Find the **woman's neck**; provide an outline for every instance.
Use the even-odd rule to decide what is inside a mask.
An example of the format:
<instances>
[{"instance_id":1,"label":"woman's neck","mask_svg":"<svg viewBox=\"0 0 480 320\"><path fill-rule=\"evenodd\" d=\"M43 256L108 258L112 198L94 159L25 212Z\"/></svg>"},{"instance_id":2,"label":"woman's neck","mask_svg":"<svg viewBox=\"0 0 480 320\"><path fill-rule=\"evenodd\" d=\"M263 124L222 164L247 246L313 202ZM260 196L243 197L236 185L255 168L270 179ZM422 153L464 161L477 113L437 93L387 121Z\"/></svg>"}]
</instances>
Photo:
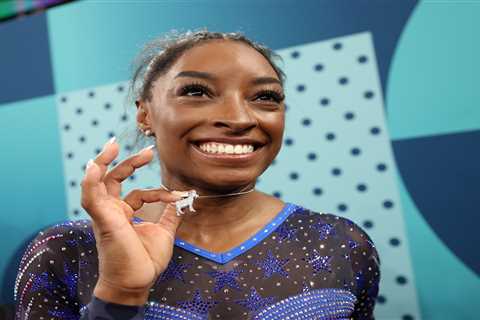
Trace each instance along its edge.
<instances>
[{"instance_id":1,"label":"woman's neck","mask_svg":"<svg viewBox=\"0 0 480 320\"><path fill-rule=\"evenodd\" d=\"M244 194L217 198L199 198L194 201L194 207L196 211L193 213L187 212L182 221L182 225L186 225L203 230L215 230L219 228L228 228L243 222L249 219L252 212L259 208L259 204L261 204L262 193L257 191Z\"/></svg>"},{"instance_id":2,"label":"woman's neck","mask_svg":"<svg viewBox=\"0 0 480 320\"><path fill-rule=\"evenodd\" d=\"M248 183L231 187L223 187L207 185L203 183L186 182L172 175L162 176L162 186L171 191L186 191L195 190L200 197L193 199L193 206L196 212L189 212L188 208L182 209L185 213L182 221L182 225L190 225L196 228L205 229L210 229L225 228L248 219L250 214L253 209L258 208L259 200L263 193L255 191L255 181Z\"/></svg>"},{"instance_id":3,"label":"woman's neck","mask_svg":"<svg viewBox=\"0 0 480 320\"><path fill-rule=\"evenodd\" d=\"M186 214L182 222L177 231L177 236L183 240L212 252L224 252L241 244L255 234L271 221L284 206L283 202L273 197L257 191L227 200L205 201L205 203L198 202L195 208L197 212L193 214Z\"/></svg>"},{"instance_id":4,"label":"woman's neck","mask_svg":"<svg viewBox=\"0 0 480 320\"><path fill-rule=\"evenodd\" d=\"M270 222L283 207L284 203L280 200L276 198L259 191L254 191L249 193L235 196L218 198L199 198L194 200L193 206L196 212L190 213L187 208L184 209L185 213L176 235L183 240L213 252L221 252L226 249L233 247L243 242ZM143 213L138 216L149 221L157 221L161 213L166 205L162 203L157 203L152 205L142 208Z\"/></svg>"}]
</instances>

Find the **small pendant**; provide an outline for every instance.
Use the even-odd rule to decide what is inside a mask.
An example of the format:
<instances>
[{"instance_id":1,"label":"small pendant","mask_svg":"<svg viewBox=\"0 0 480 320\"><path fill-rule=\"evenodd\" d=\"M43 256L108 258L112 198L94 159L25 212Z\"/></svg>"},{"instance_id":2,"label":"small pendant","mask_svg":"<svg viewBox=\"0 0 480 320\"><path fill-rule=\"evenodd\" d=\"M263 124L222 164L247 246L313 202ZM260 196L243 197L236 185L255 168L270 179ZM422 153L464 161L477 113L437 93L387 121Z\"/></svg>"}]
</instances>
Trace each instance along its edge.
<instances>
[{"instance_id":1,"label":"small pendant","mask_svg":"<svg viewBox=\"0 0 480 320\"><path fill-rule=\"evenodd\" d=\"M200 197L199 196L195 190L191 191L188 191L188 195L181 199L175 202L176 208L176 212L177 216L179 216L185 214L182 210L185 208L188 208L190 212L194 212L196 211L193 207L193 202L196 198Z\"/></svg>"}]
</instances>

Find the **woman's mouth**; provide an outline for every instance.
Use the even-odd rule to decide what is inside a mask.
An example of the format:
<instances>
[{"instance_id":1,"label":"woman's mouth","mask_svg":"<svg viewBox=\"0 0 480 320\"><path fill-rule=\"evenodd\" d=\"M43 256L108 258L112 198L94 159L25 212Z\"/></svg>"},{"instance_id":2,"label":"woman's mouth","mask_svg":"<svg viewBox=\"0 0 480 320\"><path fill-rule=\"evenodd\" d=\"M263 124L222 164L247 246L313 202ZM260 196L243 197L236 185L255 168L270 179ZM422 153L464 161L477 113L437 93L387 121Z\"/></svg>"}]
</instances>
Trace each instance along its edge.
<instances>
[{"instance_id":1,"label":"woman's mouth","mask_svg":"<svg viewBox=\"0 0 480 320\"><path fill-rule=\"evenodd\" d=\"M211 142L203 143L199 144L199 147L203 152L211 154L246 154L254 152L255 147L251 144L234 144L236 145L231 144Z\"/></svg>"},{"instance_id":2,"label":"woman's mouth","mask_svg":"<svg viewBox=\"0 0 480 320\"><path fill-rule=\"evenodd\" d=\"M263 146L246 143L244 144L233 144L218 142L208 141L210 142L193 143L194 149L201 153L205 157L210 159L229 160L243 160L241 161L249 160L255 157L258 153L257 151Z\"/></svg>"}]
</instances>

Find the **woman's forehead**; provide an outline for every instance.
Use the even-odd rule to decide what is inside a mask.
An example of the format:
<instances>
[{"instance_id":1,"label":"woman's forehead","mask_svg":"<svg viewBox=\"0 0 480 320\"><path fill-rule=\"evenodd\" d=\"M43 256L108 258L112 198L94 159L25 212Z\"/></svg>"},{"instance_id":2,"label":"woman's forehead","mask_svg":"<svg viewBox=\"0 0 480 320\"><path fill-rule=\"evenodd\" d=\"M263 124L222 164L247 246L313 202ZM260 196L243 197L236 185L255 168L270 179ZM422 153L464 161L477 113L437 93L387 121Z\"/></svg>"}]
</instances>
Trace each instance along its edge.
<instances>
[{"instance_id":1,"label":"woman's forehead","mask_svg":"<svg viewBox=\"0 0 480 320\"><path fill-rule=\"evenodd\" d=\"M277 74L266 58L260 52L248 45L237 41L227 40L211 40L187 50L172 66L168 73L175 78L179 73L187 71L197 71L210 73L219 76L225 75L228 76L233 72L240 72L254 76L268 76L278 78Z\"/></svg>"}]
</instances>

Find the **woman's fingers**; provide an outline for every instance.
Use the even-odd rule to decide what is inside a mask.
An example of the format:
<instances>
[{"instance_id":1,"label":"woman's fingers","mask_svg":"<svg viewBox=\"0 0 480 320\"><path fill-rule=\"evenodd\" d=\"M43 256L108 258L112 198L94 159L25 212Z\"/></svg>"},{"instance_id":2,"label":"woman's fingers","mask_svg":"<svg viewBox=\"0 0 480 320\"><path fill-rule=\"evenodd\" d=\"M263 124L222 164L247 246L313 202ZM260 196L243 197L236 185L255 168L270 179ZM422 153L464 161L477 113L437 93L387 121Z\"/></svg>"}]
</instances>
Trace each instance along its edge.
<instances>
[{"instance_id":1,"label":"woman's fingers","mask_svg":"<svg viewBox=\"0 0 480 320\"><path fill-rule=\"evenodd\" d=\"M121 183L126 179L133 174L135 170L141 167L150 162L153 158L154 153L152 150L154 145L145 148L128 158L118 164L105 175L104 180L105 185L109 194L115 197L120 197L121 191Z\"/></svg>"},{"instance_id":2,"label":"woman's fingers","mask_svg":"<svg viewBox=\"0 0 480 320\"><path fill-rule=\"evenodd\" d=\"M168 203L176 201L181 199L183 195L188 195L188 193L176 192L170 192L162 188L158 188L154 189L140 189L132 190L123 200L135 211L141 208L144 203L160 202Z\"/></svg>"},{"instance_id":3,"label":"woman's fingers","mask_svg":"<svg viewBox=\"0 0 480 320\"><path fill-rule=\"evenodd\" d=\"M101 168L97 165L95 161L91 160L86 164L85 174L83 179L81 183L81 205L88 212L92 212L91 208L99 201L99 197L106 195L106 191L102 181L103 176Z\"/></svg>"},{"instance_id":4,"label":"woman's fingers","mask_svg":"<svg viewBox=\"0 0 480 320\"><path fill-rule=\"evenodd\" d=\"M109 166L118 155L119 151L119 146L115 141L115 137L113 137L104 145L103 149L97 156L94 160L98 167L99 167L101 176L103 177L107 171Z\"/></svg>"}]
</instances>

